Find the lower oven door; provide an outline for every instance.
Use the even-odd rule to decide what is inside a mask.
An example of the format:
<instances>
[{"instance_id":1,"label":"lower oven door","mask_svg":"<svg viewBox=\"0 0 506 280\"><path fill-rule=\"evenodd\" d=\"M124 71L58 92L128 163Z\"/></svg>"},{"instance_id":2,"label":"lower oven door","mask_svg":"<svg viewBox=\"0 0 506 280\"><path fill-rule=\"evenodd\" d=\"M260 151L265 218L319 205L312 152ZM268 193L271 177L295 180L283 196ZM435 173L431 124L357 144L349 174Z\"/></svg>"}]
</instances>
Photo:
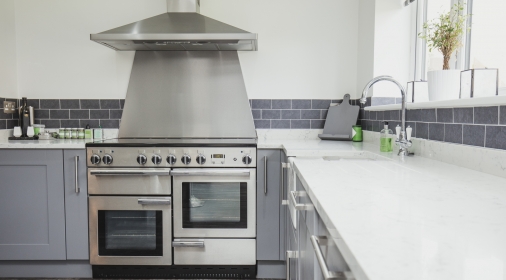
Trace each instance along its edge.
<instances>
[{"instance_id":1,"label":"lower oven door","mask_svg":"<svg viewBox=\"0 0 506 280\"><path fill-rule=\"evenodd\" d=\"M171 230L171 197L144 197L92 196L89 199L89 225L90 247L90 264L95 265L172 265L171 241L172 237Z\"/></svg>"},{"instance_id":2,"label":"lower oven door","mask_svg":"<svg viewBox=\"0 0 506 280\"><path fill-rule=\"evenodd\" d=\"M177 265L256 265L256 239L174 239L173 245L174 249L174 264Z\"/></svg>"},{"instance_id":3,"label":"lower oven door","mask_svg":"<svg viewBox=\"0 0 506 280\"><path fill-rule=\"evenodd\" d=\"M173 177L174 207L174 237L179 238L185 238L189 237L198 238L256 238L256 169L207 169L175 169L170 173Z\"/></svg>"}]
</instances>

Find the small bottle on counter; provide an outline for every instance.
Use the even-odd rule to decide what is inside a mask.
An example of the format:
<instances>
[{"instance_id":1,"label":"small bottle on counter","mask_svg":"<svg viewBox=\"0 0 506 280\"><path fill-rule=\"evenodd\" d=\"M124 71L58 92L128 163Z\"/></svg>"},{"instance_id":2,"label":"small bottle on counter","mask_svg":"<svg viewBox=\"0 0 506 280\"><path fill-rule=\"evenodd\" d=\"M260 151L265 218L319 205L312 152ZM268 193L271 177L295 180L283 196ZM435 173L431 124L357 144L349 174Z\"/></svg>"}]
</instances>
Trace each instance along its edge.
<instances>
[{"instance_id":1,"label":"small bottle on counter","mask_svg":"<svg viewBox=\"0 0 506 280\"><path fill-rule=\"evenodd\" d=\"M74 139L78 139L78 129L76 128L72 128L71 131L71 138Z\"/></svg>"},{"instance_id":2,"label":"small bottle on counter","mask_svg":"<svg viewBox=\"0 0 506 280\"><path fill-rule=\"evenodd\" d=\"M84 132L84 138L87 139L92 139L93 137L93 129L90 128L89 124L87 124Z\"/></svg>"},{"instance_id":3,"label":"small bottle on counter","mask_svg":"<svg viewBox=\"0 0 506 280\"><path fill-rule=\"evenodd\" d=\"M381 130L380 135L380 152L392 152L393 150L392 143L392 139L391 134L392 136L393 132L392 130L388 128L388 122L385 122L384 125L384 129Z\"/></svg>"},{"instance_id":4,"label":"small bottle on counter","mask_svg":"<svg viewBox=\"0 0 506 280\"><path fill-rule=\"evenodd\" d=\"M103 128L102 130L101 126L98 127L100 128L94 129L94 139L102 139L103 137Z\"/></svg>"},{"instance_id":5,"label":"small bottle on counter","mask_svg":"<svg viewBox=\"0 0 506 280\"><path fill-rule=\"evenodd\" d=\"M60 139L64 139L65 137L65 130L64 128L60 128L59 131L58 135Z\"/></svg>"},{"instance_id":6,"label":"small bottle on counter","mask_svg":"<svg viewBox=\"0 0 506 280\"><path fill-rule=\"evenodd\" d=\"M71 139L71 129L69 128L65 128L65 137L63 138L67 139Z\"/></svg>"},{"instance_id":7,"label":"small bottle on counter","mask_svg":"<svg viewBox=\"0 0 506 280\"><path fill-rule=\"evenodd\" d=\"M84 128L78 128L78 139L84 139L85 137L85 135Z\"/></svg>"}]
</instances>

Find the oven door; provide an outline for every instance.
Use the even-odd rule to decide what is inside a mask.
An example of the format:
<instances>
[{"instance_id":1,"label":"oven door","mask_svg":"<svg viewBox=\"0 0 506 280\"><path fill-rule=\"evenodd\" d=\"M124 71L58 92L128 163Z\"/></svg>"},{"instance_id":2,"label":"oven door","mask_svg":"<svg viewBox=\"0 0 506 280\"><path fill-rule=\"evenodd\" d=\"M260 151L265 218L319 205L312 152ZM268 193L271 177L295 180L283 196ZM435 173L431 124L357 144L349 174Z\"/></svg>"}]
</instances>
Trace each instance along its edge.
<instances>
[{"instance_id":1,"label":"oven door","mask_svg":"<svg viewBox=\"0 0 506 280\"><path fill-rule=\"evenodd\" d=\"M256 210L256 169L212 169L172 169L174 198L174 236L178 238L194 237L203 238L234 238L238 237L251 238L256 238L256 220L255 216Z\"/></svg>"},{"instance_id":2,"label":"oven door","mask_svg":"<svg viewBox=\"0 0 506 280\"><path fill-rule=\"evenodd\" d=\"M171 197L140 197L92 196L89 199L89 225L90 247L90 264L95 265L172 265L171 241L172 237L171 230Z\"/></svg>"}]
</instances>

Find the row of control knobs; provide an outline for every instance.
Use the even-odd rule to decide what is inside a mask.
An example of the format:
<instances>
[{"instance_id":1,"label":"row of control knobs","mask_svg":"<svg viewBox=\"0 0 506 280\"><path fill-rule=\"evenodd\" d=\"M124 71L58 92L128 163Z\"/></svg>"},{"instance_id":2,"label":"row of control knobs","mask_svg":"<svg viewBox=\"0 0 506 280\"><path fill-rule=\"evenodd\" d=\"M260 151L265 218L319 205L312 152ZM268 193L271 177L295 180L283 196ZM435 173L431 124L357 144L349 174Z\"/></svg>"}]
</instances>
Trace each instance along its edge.
<instances>
[{"instance_id":1,"label":"row of control knobs","mask_svg":"<svg viewBox=\"0 0 506 280\"><path fill-rule=\"evenodd\" d=\"M90 159L92 164L97 165L102 161L104 164L108 165L112 164L113 160L112 156L108 154L104 155L102 159L97 154L93 154ZM142 154L137 156L137 163L144 166L147 162L147 157ZM152 163L158 165L162 163L162 157L159 155L153 155L151 159ZM201 165L206 164L206 157L200 153L196 158L196 162ZM166 160L168 164L173 165L177 162L176 156L171 154L171 155L167 156ZM191 163L191 157L186 154L181 157L182 164L187 165ZM242 162L247 165L251 164L252 160L251 156L247 155L242 157Z\"/></svg>"}]
</instances>

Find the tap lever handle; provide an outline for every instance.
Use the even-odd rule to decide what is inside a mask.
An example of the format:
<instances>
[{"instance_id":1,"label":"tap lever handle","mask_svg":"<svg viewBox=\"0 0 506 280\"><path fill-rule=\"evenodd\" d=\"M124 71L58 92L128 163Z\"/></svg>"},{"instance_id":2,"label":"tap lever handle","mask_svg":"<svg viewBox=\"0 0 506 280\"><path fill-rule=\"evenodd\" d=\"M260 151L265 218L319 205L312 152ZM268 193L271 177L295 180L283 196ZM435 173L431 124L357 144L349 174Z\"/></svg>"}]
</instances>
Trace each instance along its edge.
<instances>
[{"instance_id":1,"label":"tap lever handle","mask_svg":"<svg viewBox=\"0 0 506 280\"><path fill-rule=\"evenodd\" d=\"M412 133L412 129L409 125L406 129L406 138L409 142L411 139Z\"/></svg>"},{"instance_id":2,"label":"tap lever handle","mask_svg":"<svg viewBox=\"0 0 506 280\"><path fill-rule=\"evenodd\" d=\"M400 138L401 128L398 124L395 129L396 131L396 139L399 140L400 140Z\"/></svg>"}]
</instances>

